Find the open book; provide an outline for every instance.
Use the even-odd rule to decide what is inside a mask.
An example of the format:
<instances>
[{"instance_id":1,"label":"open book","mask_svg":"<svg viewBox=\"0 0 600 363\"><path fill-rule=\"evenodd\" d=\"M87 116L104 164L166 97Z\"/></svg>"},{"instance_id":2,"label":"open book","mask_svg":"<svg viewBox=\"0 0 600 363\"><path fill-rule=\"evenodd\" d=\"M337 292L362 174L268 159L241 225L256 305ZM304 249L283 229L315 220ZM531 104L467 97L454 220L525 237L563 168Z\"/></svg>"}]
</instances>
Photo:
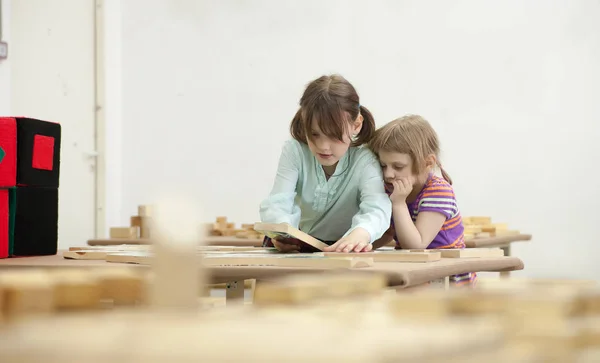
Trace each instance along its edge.
<instances>
[{"instance_id":1,"label":"open book","mask_svg":"<svg viewBox=\"0 0 600 363\"><path fill-rule=\"evenodd\" d=\"M254 230L263 234L270 238L274 239L278 237L289 238L293 238L305 243L303 250L322 251L329 246L323 242L288 224L284 223L277 224L265 223L256 223L254 226Z\"/></svg>"}]
</instances>

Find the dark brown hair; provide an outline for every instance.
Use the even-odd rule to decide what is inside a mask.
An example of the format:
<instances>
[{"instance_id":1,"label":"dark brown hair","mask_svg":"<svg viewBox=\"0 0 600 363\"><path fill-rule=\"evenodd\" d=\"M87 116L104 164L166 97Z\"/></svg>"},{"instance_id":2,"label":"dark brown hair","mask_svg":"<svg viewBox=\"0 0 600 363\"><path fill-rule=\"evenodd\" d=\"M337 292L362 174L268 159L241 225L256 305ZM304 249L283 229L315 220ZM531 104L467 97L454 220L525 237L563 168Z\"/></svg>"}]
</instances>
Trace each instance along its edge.
<instances>
[{"instance_id":1,"label":"dark brown hair","mask_svg":"<svg viewBox=\"0 0 600 363\"><path fill-rule=\"evenodd\" d=\"M374 135L375 129L375 121L370 111L360 104L359 97L354 87L346 79L339 75L320 76L308 85L300 101L300 107L293 119L290 126L291 135L298 141L306 144L312 134L311 129L312 123L315 119L323 134L332 139L343 141L344 135L347 135L350 124L358 118L359 114L363 116L363 122L361 130L351 144L357 146L368 143Z\"/></svg>"},{"instance_id":2,"label":"dark brown hair","mask_svg":"<svg viewBox=\"0 0 600 363\"><path fill-rule=\"evenodd\" d=\"M437 166L440 170L443 178L450 184L452 184L452 180L448 174L443 168L439 160L440 146L438 135L428 121L418 115L407 115L390 122L377 130L369 145L372 151L379 156L380 151L396 152L410 155L413 163L413 173L421 173L425 168L425 162L427 155L432 154L436 156L436 160Z\"/></svg>"}]
</instances>

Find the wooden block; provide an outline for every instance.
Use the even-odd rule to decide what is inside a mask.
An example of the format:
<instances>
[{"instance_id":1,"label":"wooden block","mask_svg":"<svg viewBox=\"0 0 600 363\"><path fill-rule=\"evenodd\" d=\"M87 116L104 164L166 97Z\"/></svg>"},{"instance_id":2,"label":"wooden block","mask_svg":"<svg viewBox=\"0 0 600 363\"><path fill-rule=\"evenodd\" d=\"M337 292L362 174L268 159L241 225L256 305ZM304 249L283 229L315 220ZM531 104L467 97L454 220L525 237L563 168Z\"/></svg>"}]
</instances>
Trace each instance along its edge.
<instances>
[{"instance_id":1,"label":"wooden block","mask_svg":"<svg viewBox=\"0 0 600 363\"><path fill-rule=\"evenodd\" d=\"M472 234L474 235L478 233L481 233L482 231L480 227L474 227L466 225L464 228L464 233L467 234Z\"/></svg>"},{"instance_id":2,"label":"wooden block","mask_svg":"<svg viewBox=\"0 0 600 363\"><path fill-rule=\"evenodd\" d=\"M508 236L519 235L520 233L520 231L516 230L503 230L499 231L496 231L495 234L496 237L501 236Z\"/></svg>"},{"instance_id":3,"label":"wooden block","mask_svg":"<svg viewBox=\"0 0 600 363\"><path fill-rule=\"evenodd\" d=\"M226 307L226 298L224 297L215 297L205 296L207 297L202 297L198 298L199 305L201 309L209 309L219 307Z\"/></svg>"},{"instance_id":4,"label":"wooden block","mask_svg":"<svg viewBox=\"0 0 600 363\"><path fill-rule=\"evenodd\" d=\"M326 279L329 286L329 292L330 297L343 297L357 295L366 295L383 292L387 285L387 278L384 274L376 273L367 273L363 272L359 273L351 271L345 271L337 273L335 272L325 274L327 275Z\"/></svg>"},{"instance_id":5,"label":"wooden block","mask_svg":"<svg viewBox=\"0 0 600 363\"><path fill-rule=\"evenodd\" d=\"M110 230L110 238L137 238L137 234L138 228L136 227L111 227Z\"/></svg>"},{"instance_id":6,"label":"wooden block","mask_svg":"<svg viewBox=\"0 0 600 363\"><path fill-rule=\"evenodd\" d=\"M309 235L285 223L277 224L257 223L253 226L255 230L268 236L271 238L284 237L288 237L295 238L320 251L323 251L328 245Z\"/></svg>"},{"instance_id":7,"label":"wooden block","mask_svg":"<svg viewBox=\"0 0 600 363\"><path fill-rule=\"evenodd\" d=\"M230 236L235 236L237 232L235 230L231 229L224 229L226 230L222 230L221 233L222 236L227 236L232 237Z\"/></svg>"},{"instance_id":8,"label":"wooden block","mask_svg":"<svg viewBox=\"0 0 600 363\"><path fill-rule=\"evenodd\" d=\"M441 258L441 252L430 250L426 251L406 253L401 251L385 251L363 252L358 253L352 252L347 253L339 252L325 252L324 255L330 257L370 257L376 262L430 262L439 261Z\"/></svg>"},{"instance_id":9,"label":"wooden block","mask_svg":"<svg viewBox=\"0 0 600 363\"><path fill-rule=\"evenodd\" d=\"M600 316L600 290L596 289L595 286L592 288L588 288L583 291L577 298L577 311L578 315L591 316Z\"/></svg>"},{"instance_id":10,"label":"wooden block","mask_svg":"<svg viewBox=\"0 0 600 363\"><path fill-rule=\"evenodd\" d=\"M143 217L150 217L152 216L152 212L153 206L149 205L141 205L139 206L138 207L138 216Z\"/></svg>"},{"instance_id":11,"label":"wooden block","mask_svg":"<svg viewBox=\"0 0 600 363\"><path fill-rule=\"evenodd\" d=\"M142 217L140 216L131 216L130 219L130 223L131 227L136 227L141 228L142 226Z\"/></svg>"},{"instance_id":12,"label":"wooden block","mask_svg":"<svg viewBox=\"0 0 600 363\"><path fill-rule=\"evenodd\" d=\"M226 224L227 222L227 217L223 216L220 216L216 218L216 223L219 224Z\"/></svg>"},{"instance_id":13,"label":"wooden block","mask_svg":"<svg viewBox=\"0 0 600 363\"><path fill-rule=\"evenodd\" d=\"M480 232L475 234L475 238L488 238L492 236L493 235L489 232Z\"/></svg>"},{"instance_id":14,"label":"wooden block","mask_svg":"<svg viewBox=\"0 0 600 363\"><path fill-rule=\"evenodd\" d=\"M387 281L384 275L375 273L355 273L348 271L343 272L325 273L312 273L297 275L291 275L268 281L262 281L257 284L254 299L256 305L282 304L294 304L305 303L320 299L343 298L347 298L353 296L364 295L382 292L387 285Z\"/></svg>"},{"instance_id":15,"label":"wooden block","mask_svg":"<svg viewBox=\"0 0 600 363\"><path fill-rule=\"evenodd\" d=\"M235 224L233 223L227 223L226 226L227 229L233 229L235 228Z\"/></svg>"},{"instance_id":16,"label":"wooden block","mask_svg":"<svg viewBox=\"0 0 600 363\"><path fill-rule=\"evenodd\" d=\"M54 310L54 284L49 275L42 271L34 270L24 271L3 271L0 275L0 298L3 302L3 309L4 313L7 318L19 317L32 314L47 314Z\"/></svg>"},{"instance_id":17,"label":"wooden block","mask_svg":"<svg viewBox=\"0 0 600 363\"><path fill-rule=\"evenodd\" d=\"M146 301L147 287L146 275L141 271L137 271L127 268L103 268L90 271L90 274L99 281L101 298L111 300L116 305L132 305Z\"/></svg>"},{"instance_id":18,"label":"wooden block","mask_svg":"<svg viewBox=\"0 0 600 363\"><path fill-rule=\"evenodd\" d=\"M487 225L491 224L491 217L481 216L471 216L467 217L462 217L463 223L466 224Z\"/></svg>"},{"instance_id":19,"label":"wooden block","mask_svg":"<svg viewBox=\"0 0 600 363\"><path fill-rule=\"evenodd\" d=\"M496 229L497 228L493 225L482 225L481 228L482 233L495 233Z\"/></svg>"},{"instance_id":20,"label":"wooden block","mask_svg":"<svg viewBox=\"0 0 600 363\"><path fill-rule=\"evenodd\" d=\"M577 310L577 302L575 298L576 294L571 289L550 288L549 289L524 291L517 294L510 300L510 308L505 311L504 318L510 333L517 334L520 336L541 336L554 334L567 331L570 323L570 318Z\"/></svg>"},{"instance_id":21,"label":"wooden block","mask_svg":"<svg viewBox=\"0 0 600 363\"><path fill-rule=\"evenodd\" d=\"M500 248L468 248L466 249L437 249L437 251L440 251L442 258L468 258L491 257L499 257L504 256L504 251Z\"/></svg>"},{"instance_id":22,"label":"wooden block","mask_svg":"<svg viewBox=\"0 0 600 363\"><path fill-rule=\"evenodd\" d=\"M510 308L510 299L516 294L515 290L506 289L488 290L482 290L476 289L474 290L454 290L448 294L447 304L452 314L459 315L494 314L501 314Z\"/></svg>"},{"instance_id":23,"label":"wooden block","mask_svg":"<svg viewBox=\"0 0 600 363\"><path fill-rule=\"evenodd\" d=\"M98 307L101 299L101 287L97 279L90 275L86 271L78 270L53 270L49 272L54 282L54 291L55 307L58 309L75 309L94 308Z\"/></svg>"},{"instance_id":24,"label":"wooden block","mask_svg":"<svg viewBox=\"0 0 600 363\"><path fill-rule=\"evenodd\" d=\"M508 230L508 225L505 223L494 223L493 226L495 227L495 231L503 231Z\"/></svg>"},{"instance_id":25,"label":"wooden block","mask_svg":"<svg viewBox=\"0 0 600 363\"><path fill-rule=\"evenodd\" d=\"M424 321L441 320L448 316L450 311L448 303L446 299L445 290L430 289L426 289L413 293L400 293L390 299L389 303L390 311L398 318L403 319L416 319L420 321Z\"/></svg>"},{"instance_id":26,"label":"wooden block","mask_svg":"<svg viewBox=\"0 0 600 363\"><path fill-rule=\"evenodd\" d=\"M302 304L320 298L327 296L328 286L320 279L313 276L287 276L275 281L262 281L257 284L254 295L254 303L259 306L261 305L282 304Z\"/></svg>"},{"instance_id":27,"label":"wooden block","mask_svg":"<svg viewBox=\"0 0 600 363\"><path fill-rule=\"evenodd\" d=\"M152 226L152 221L151 217L141 217L140 238L147 239L152 238L151 230Z\"/></svg>"},{"instance_id":28,"label":"wooden block","mask_svg":"<svg viewBox=\"0 0 600 363\"><path fill-rule=\"evenodd\" d=\"M247 230L254 230L254 224L242 224L241 227L242 229Z\"/></svg>"}]
</instances>

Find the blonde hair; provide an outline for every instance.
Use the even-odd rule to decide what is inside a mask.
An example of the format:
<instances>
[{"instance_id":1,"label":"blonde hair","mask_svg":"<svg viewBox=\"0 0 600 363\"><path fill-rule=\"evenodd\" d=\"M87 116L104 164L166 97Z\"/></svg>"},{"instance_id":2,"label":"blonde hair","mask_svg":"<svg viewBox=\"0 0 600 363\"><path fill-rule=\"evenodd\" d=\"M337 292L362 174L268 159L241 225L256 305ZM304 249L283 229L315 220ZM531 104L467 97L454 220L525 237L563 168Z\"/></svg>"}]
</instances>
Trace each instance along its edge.
<instances>
[{"instance_id":1,"label":"blonde hair","mask_svg":"<svg viewBox=\"0 0 600 363\"><path fill-rule=\"evenodd\" d=\"M451 184L453 183L450 177L442 167L439 161L439 156L440 150L438 136L427 120L418 115L407 115L390 122L377 130L369 145L375 154L379 155L379 151L384 151L408 154L411 158L413 163L413 173L421 173L425 168L425 162L428 155L432 154L436 156L436 163L441 172L443 178Z\"/></svg>"}]
</instances>

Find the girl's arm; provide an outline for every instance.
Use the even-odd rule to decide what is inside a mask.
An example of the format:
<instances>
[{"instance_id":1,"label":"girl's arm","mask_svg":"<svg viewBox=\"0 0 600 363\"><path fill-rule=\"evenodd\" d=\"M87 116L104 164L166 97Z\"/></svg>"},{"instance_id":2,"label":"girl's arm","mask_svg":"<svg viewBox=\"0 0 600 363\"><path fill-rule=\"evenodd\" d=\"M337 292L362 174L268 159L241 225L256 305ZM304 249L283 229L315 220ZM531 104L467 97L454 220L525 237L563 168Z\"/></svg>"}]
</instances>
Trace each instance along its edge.
<instances>
[{"instance_id":1,"label":"girl's arm","mask_svg":"<svg viewBox=\"0 0 600 363\"><path fill-rule=\"evenodd\" d=\"M353 251L358 252L371 250L373 242L381 237L389 227L389 223L391 218L391 202L385 191L382 172L380 165L376 157L370 153L364 167L356 168L360 174L359 181L359 212L353 217L351 227L341 239L333 245L326 249L326 251L348 252Z\"/></svg>"},{"instance_id":2,"label":"girl's arm","mask_svg":"<svg viewBox=\"0 0 600 363\"><path fill-rule=\"evenodd\" d=\"M454 217L457 213L457 209L453 191L450 185L437 185L431 190L424 190L418 207L416 220L413 224L411 213L405 200L412 190L413 186L412 180L404 178L393 182L394 190L390 196L393 206L393 219L396 231L396 237L402 249L426 249L440 231L445 221Z\"/></svg>"},{"instance_id":3,"label":"girl's arm","mask_svg":"<svg viewBox=\"0 0 600 363\"><path fill-rule=\"evenodd\" d=\"M297 141L290 140L285 143L279 160L276 177L271 191L269 195L260 205L260 218L263 223L286 223L298 228L300 218L300 210L294 201L296 194L296 188L299 176L301 165L301 152Z\"/></svg>"},{"instance_id":4,"label":"girl's arm","mask_svg":"<svg viewBox=\"0 0 600 363\"><path fill-rule=\"evenodd\" d=\"M426 249L439 232L446 219L445 215L435 212L425 212L419 213L415 223L413 223L407 204L405 203L393 205L393 217L396 233L396 237L402 249Z\"/></svg>"}]
</instances>

